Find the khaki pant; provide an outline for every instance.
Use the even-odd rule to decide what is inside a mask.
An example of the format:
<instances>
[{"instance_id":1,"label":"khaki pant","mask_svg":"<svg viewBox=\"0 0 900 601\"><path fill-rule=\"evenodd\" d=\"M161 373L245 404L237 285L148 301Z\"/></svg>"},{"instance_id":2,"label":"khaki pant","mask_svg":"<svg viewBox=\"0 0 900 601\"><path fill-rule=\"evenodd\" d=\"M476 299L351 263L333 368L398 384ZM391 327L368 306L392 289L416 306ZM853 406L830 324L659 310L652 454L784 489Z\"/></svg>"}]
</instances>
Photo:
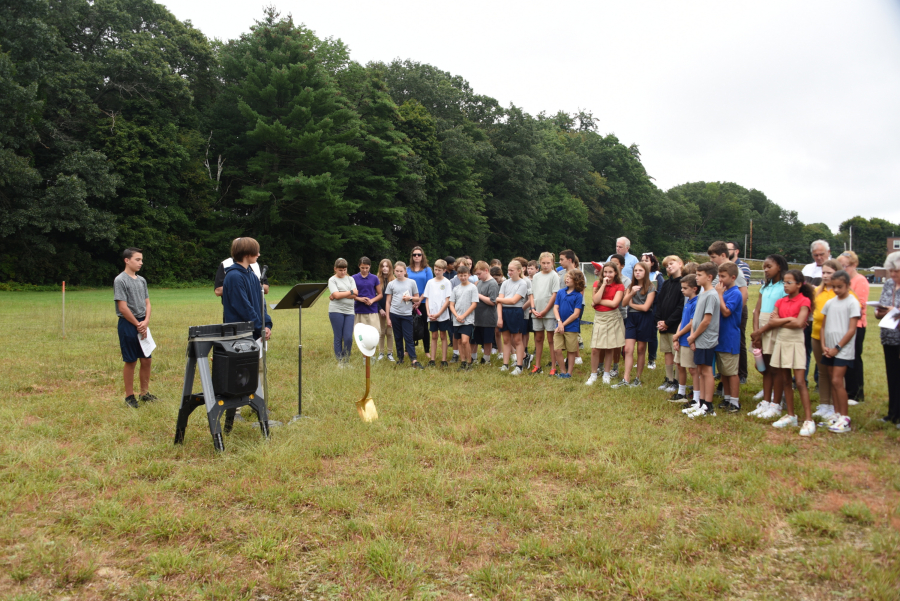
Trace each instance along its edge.
<instances>
[{"instance_id":1,"label":"khaki pant","mask_svg":"<svg viewBox=\"0 0 900 601\"><path fill-rule=\"evenodd\" d=\"M816 363L819 368L819 403L825 405L831 405L832 401L830 377L827 367L822 363L823 355L823 347L820 339L811 338L812 348Z\"/></svg>"},{"instance_id":2,"label":"khaki pant","mask_svg":"<svg viewBox=\"0 0 900 601\"><path fill-rule=\"evenodd\" d=\"M378 314L376 314L379 319L379 353L384 353L386 348L387 353L393 353L393 339L394 339L392 327L388 327L386 321L386 317L382 317Z\"/></svg>"}]
</instances>

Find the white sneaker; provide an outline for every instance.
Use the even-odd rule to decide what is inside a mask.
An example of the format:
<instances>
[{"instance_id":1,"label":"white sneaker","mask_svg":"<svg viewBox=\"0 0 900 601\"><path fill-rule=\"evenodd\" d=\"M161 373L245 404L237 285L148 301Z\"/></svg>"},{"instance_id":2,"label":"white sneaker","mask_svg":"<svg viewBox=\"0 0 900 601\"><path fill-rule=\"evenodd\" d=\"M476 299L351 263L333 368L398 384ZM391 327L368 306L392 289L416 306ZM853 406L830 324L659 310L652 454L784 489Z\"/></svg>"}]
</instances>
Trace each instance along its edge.
<instances>
[{"instance_id":1,"label":"white sneaker","mask_svg":"<svg viewBox=\"0 0 900 601\"><path fill-rule=\"evenodd\" d=\"M674 381L670 381L669 385L665 388L665 392L671 393L679 391L678 390L678 386Z\"/></svg>"},{"instance_id":2,"label":"white sneaker","mask_svg":"<svg viewBox=\"0 0 900 601\"><path fill-rule=\"evenodd\" d=\"M510 359L511 363L516 363L517 361L517 357L516 353L511 353Z\"/></svg>"},{"instance_id":3,"label":"white sneaker","mask_svg":"<svg viewBox=\"0 0 900 601\"><path fill-rule=\"evenodd\" d=\"M834 410L832 405L827 405L824 410L820 415L821 421L826 424L829 424L838 414Z\"/></svg>"},{"instance_id":4,"label":"white sneaker","mask_svg":"<svg viewBox=\"0 0 900 601\"><path fill-rule=\"evenodd\" d=\"M827 409L827 405L822 404L818 404L816 410L812 413L812 417L821 417Z\"/></svg>"},{"instance_id":5,"label":"white sneaker","mask_svg":"<svg viewBox=\"0 0 900 601\"><path fill-rule=\"evenodd\" d=\"M611 382L611 374L607 375L605 373L602 377L602 383L605 384L610 384Z\"/></svg>"},{"instance_id":6,"label":"white sneaker","mask_svg":"<svg viewBox=\"0 0 900 601\"><path fill-rule=\"evenodd\" d=\"M496 348L492 348L491 355L495 355L498 354L498 350Z\"/></svg>"},{"instance_id":7,"label":"white sneaker","mask_svg":"<svg viewBox=\"0 0 900 601\"><path fill-rule=\"evenodd\" d=\"M395 360L392 352L389 352L387 355L388 360L391 362L395 362Z\"/></svg>"},{"instance_id":8,"label":"white sneaker","mask_svg":"<svg viewBox=\"0 0 900 601\"><path fill-rule=\"evenodd\" d=\"M754 400L762 400L764 396L764 390L760 390L756 395L753 396Z\"/></svg>"},{"instance_id":9,"label":"white sneaker","mask_svg":"<svg viewBox=\"0 0 900 601\"><path fill-rule=\"evenodd\" d=\"M779 404L775 403L770 403L768 409L759 415L757 416L761 419L772 419L777 417L781 415L781 408Z\"/></svg>"},{"instance_id":10,"label":"white sneaker","mask_svg":"<svg viewBox=\"0 0 900 601\"><path fill-rule=\"evenodd\" d=\"M687 415L691 419L698 417L705 416L707 412L707 405L701 404L700 406L691 410Z\"/></svg>"},{"instance_id":11,"label":"white sneaker","mask_svg":"<svg viewBox=\"0 0 900 601\"><path fill-rule=\"evenodd\" d=\"M597 374L593 372L585 383L585 385L589 386L593 385L596 382L597 378Z\"/></svg>"},{"instance_id":12,"label":"white sneaker","mask_svg":"<svg viewBox=\"0 0 900 601\"><path fill-rule=\"evenodd\" d=\"M616 369L612 369L610 372L610 377L613 378L617 378L619 374L618 370Z\"/></svg>"},{"instance_id":13,"label":"white sneaker","mask_svg":"<svg viewBox=\"0 0 900 601\"><path fill-rule=\"evenodd\" d=\"M858 404L858 401L852 399L848 399L848 405L850 406L854 406Z\"/></svg>"},{"instance_id":14,"label":"white sneaker","mask_svg":"<svg viewBox=\"0 0 900 601\"><path fill-rule=\"evenodd\" d=\"M681 410L683 414L688 414L696 410L703 405L698 401L694 401L692 405L688 407Z\"/></svg>"},{"instance_id":15,"label":"white sneaker","mask_svg":"<svg viewBox=\"0 0 900 601\"><path fill-rule=\"evenodd\" d=\"M583 361L581 357L580 356L575 359L575 365L582 365L583 363Z\"/></svg>"},{"instance_id":16,"label":"white sneaker","mask_svg":"<svg viewBox=\"0 0 900 601\"><path fill-rule=\"evenodd\" d=\"M753 411L748 412L748 415L751 416L756 417L768 409L769 402L765 401L761 401Z\"/></svg>"},{"instance_id":17,"label":"white sneaker","mask_svg":"<svg viewBox=\"0 0 900 601\"><path fill-rule=\"evenodd\" d=\"M662 391L666 391L670 384L667 378L666 380L664 380L663 384L658 387L658 390Z\"/></svg>"},{"instance_id":18,"label":"white sneaker","mask_svg":"<svg viewBox=\"0 0 900 601\"><path fill-rule=\"evenodd\" d=\"M815 421L805 421L802 426L799 433L801 436L808 437L815 433L816 429Z\"/></svg>"},{"instance_id":19,"label":"white sneaker","mask_svg":"<svg viewBox=\"0 0 900 601\"><path fill-rule=\"evenodd\" d=\"M379 353L378 357L377 358L378 361L383 360L385 356L384 353Z\"/></svg>"},{"instance_id":20,"label":"white sneaker","mask_svg":"<svg viewBox=\"0 0 900 601\"><path fill-rule=\"evenodd\" d=\"M517 366L515 369L513 369L510 375L514 376L518 376L522 374L522 369Z\"/></svg>"},{"instance_id":21,"label":"white sneaker","mask_svg":"<svg viewBox=\"0 0 900 601\"><path fill-rule=\"evenodd\" d=\"M835 412L828 416L823 423L824 426L829 428L841 420L843 416Z\"/></svg>"},{"instance_id":22,"label":"white sneaker","mask_svg":"<svg viewBox=\"0 0 900 601\"><path fill-rule=\"evenodd\" d=\"M788 415L784 415L779 419L772 424L775 428L795 427L799 424L796 416Z\"/></svg>"},{"instance_id":23,"label":"white sneaker","mask_svg":"<svg viewBox=\"0 0 900 601\"><path fill-rule=\"evenodd\" d=\"M647 369L651 370L655 370L656 368L656 363L654 362L649 362L647 365Z\"/></svg>"}]
</instances>

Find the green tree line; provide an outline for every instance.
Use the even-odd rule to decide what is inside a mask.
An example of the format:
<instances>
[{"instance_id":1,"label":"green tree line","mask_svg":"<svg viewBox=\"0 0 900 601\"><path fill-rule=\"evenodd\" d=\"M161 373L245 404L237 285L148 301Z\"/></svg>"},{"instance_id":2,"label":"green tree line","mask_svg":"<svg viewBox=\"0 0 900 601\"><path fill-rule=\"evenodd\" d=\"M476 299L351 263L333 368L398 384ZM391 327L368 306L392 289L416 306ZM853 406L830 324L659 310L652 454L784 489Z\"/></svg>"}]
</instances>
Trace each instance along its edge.
<instances>
[{"instance_id":1,"label":"green tree line","mask_svg":"<svg viewBox=\"0 0 900 601\"><path fill-rule=\"evenodd\" d=\"M464 78L412 60L360 65L339 40L321 37L270 7L248 32L228 42L214 41L152 0L17 0L0 6L0 282L107 284L121 268L120 251L131 245L145 249L145 275L155 282L209 280L236 236L256 236L275 280L287 282L327 275L336 256L402 259L416 243L432 257L462 254L504 258L572 248L583 258L606 258L619 235L629 236L636 250L652 250L658 255L702 250L715 239L742 239L754 222L754 257L777 251L802 261L812 240L823 237L841 249L847 223L868 242L895 226L881 220L849 219L835 235L823 224L807 225L760 192L732 183L695 182L660 191L642 164L638 147L601 133L591 112L532 115L475 92ZM882 261L884 250L872 248L864 263Z\"/></svg>"}]
</instances>

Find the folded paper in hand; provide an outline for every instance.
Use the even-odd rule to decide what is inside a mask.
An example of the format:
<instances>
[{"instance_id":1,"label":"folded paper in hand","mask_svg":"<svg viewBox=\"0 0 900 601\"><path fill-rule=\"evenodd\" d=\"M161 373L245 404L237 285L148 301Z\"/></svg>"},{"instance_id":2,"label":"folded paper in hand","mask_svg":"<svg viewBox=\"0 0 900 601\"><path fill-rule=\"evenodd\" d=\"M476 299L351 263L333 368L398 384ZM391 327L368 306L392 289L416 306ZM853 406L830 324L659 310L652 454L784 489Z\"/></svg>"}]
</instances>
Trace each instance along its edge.
<instances>
[{"instance_id":1,"label":"folded paper in hand","mask_svg":"<svg viewBox=\"0 0 900 601\"><path fill-rule=\"evenodd\" d=\"M900 320L900 311L896 308L891 308L891 309L879 324L879 328L896 329Z\"/></svg>"},{"instance_id":2,"label":"folded paper in hand","mask_svg":"<svg viewBox=\"0 0 900 601\"><path fill-rule=\"evenodd\" d=\"M148 328L144 338L140 338L140 343L145 357L150 357L153 351L157 347Z\"/></svg>"}]
</instances>

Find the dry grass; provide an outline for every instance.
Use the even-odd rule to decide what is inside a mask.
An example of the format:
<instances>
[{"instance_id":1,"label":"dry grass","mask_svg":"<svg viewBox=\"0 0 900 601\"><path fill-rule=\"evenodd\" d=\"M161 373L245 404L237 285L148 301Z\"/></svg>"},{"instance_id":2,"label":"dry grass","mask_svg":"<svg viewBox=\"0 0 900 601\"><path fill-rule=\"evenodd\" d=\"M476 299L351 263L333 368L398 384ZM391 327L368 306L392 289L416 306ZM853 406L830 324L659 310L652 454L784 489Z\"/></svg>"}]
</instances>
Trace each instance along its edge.
<instances>
[{"instance_id":1,"label":"dry grass","mask_svg":"<svg viewBox=\"0 0 900 601\"><path fill-rule=\"evenodd\" d=\"M4 395L0 444L0 597L8 599L689 599L897 599L900 572L900 433L873 420L884 411L886 390L876 327L867 339L868 402L851 410L857 431L843 437L821 432L808 441L740 415L689 422L655 389L665 374L648 371L644 389L627 391L583 387L586 365L570 383L543 377L513 377L485 368L466 373L399 370L381 362L373 371L373 396L382 419L368 426L358 419L354 404L365 387L358 353L350 370L335 369L325 301L305 313L305 421L276 430L267 444L248 423L237 423L223 455L215 455L202 413L194 414L183 448L171 445L182 380L186 326L219 321L219 302L208 290L152 290L156 352L152 390L163 400L135 411L124 407L111 290L68 294L68 339L59 339L58 294L0 292L0 389ZM278 311L269 367L273 418L287 421L296 411L296 313ZM755 373L745 392L746 406L759 381Z\"/></svg>"}]
</instances>

